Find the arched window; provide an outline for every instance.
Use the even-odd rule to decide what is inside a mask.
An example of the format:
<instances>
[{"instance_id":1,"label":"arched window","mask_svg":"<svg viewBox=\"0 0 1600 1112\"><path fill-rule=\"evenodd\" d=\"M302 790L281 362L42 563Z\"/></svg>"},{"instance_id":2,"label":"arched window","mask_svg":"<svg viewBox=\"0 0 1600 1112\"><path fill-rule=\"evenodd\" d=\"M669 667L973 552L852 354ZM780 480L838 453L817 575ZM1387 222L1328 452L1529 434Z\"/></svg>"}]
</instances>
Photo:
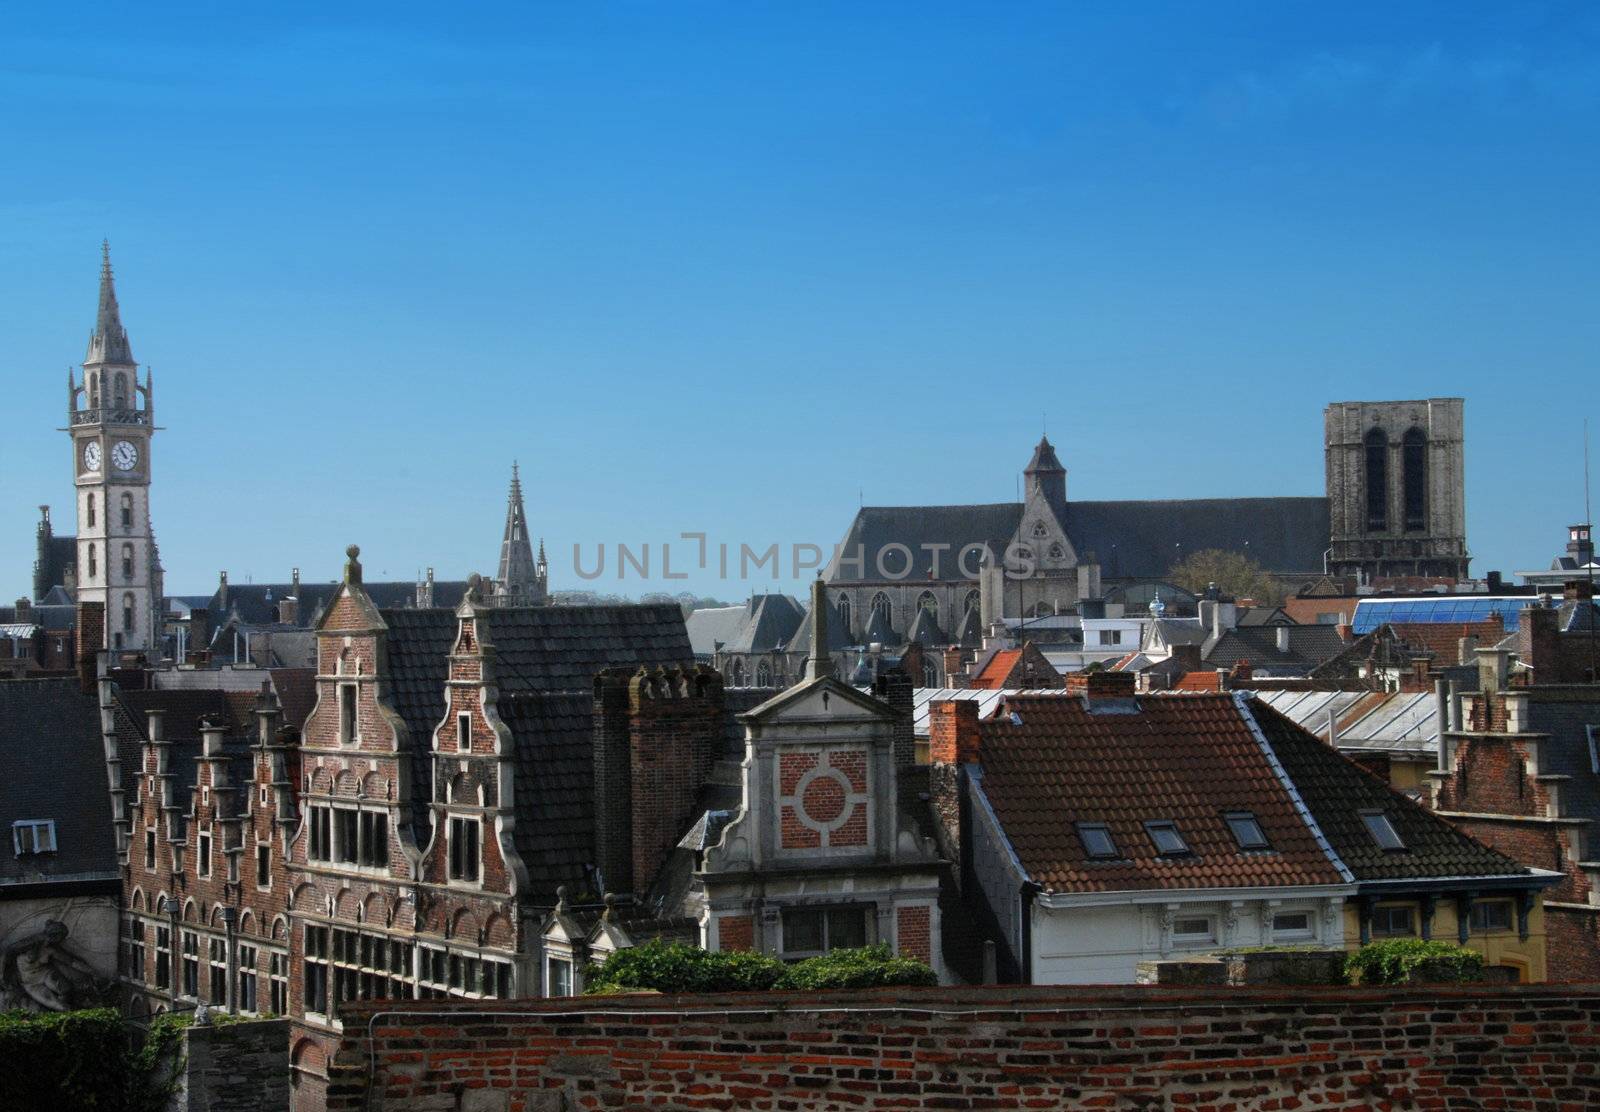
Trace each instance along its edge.
<instances>
[{"instance_id":1,"label":"arched window","mask_svg":"<svg viewBox=\"0 0 1600 1112\"><path fill-rule=\"evenodd\" d=\"M932 660L925 658L923 665L923 687L932 688L939 686L937 667Z\"/></svg>"},{"instance_id":2,"label":"arched window","mask_svg":"<svg viewBox=\"0 0 1600 1112\"><path fill-rule=\"evenodd\" d=\"M92 581L97 576L97 561L96 546L92 543L88 546L87 553L88 562L87 573L87 579Z\"/></svg>"},{"instance_id":3,"label":"arched window","mask_svg":"<svg viewBox=\"0 0 1600 1112\"><path fill-rule=\"evenodd\" d=\"M123 543L121 559L123 576L126 581L131 581L134 577L134 551L132 543Z\"/></svg>"},{"instance_id":4,"label":"arched window","mask_svg":"<svg viewBox=\"0 0 1600 1112\"><path fill-rule=\"evenodd\" d=\"M772 686L772 670L770 665L767 661L762 661L757 665L756 680L757 687L767 688Z\"/></svg>"},{"instance_id":5,"label":"arched window","mask_svg":"<svg viewBox=\"0 0 1600 1112\"><path fill-rule=\"evenodd\" d=\"M119 373L114 378L114 390L113 409L125 409L127 404L127 378L125 374Z\"/></svg>"},{"instance_id":6,"label":"arched window","mask_svg":"<svg viewBox=\"0 0 1600 1112\"><path fill-rule=\"evenodd\" d=\"M880 615L887 624L891 619L891 606L889 597L882 591L875 593L871 602L871 608L874 615Z\"/></svg>"},{"instance_id":7,"label":"arched window","mask_svg":"<svg viewBox=\"0 0 1600 1112\"><path fill-rule=\"evenodd\" d=\"M918 597L917 602L918 609L928 611L932 620L937 623L939 615L939 607L936 599L932 592L924 590Z\"/></svg>"},{"instance_id":8,"label":"arched window","mask_svg":"<svg viewBox=\"0 0 1600 1112\"><path fill-rule=\"evenodd\" d=\"M96 495L90 492L87 496L86 509L87 527L94 528L96 524Z\"/></svg>"},{"instance_id":9,"label":"arched window","mask_svg":"<svg viewBox=\"0 0 1600 1112\"><path fill-rule=\"evenodd\" d=\"M849 596L841 593L838 599L837 606L841 621L841 625L847 639L852 639L852 610Z\"/></svg>"},{"instance_id":10,"label":"arched window","mask_svg":"<svg viewBox=\"0 0 1600 1112\"><path fill-rule=\"evenodd\" d=\"M134 628L134 613L135 603L133 594L129 593L123 596L122 628L124 632L132 632Z\"/></svg>"},{"instance_id":11,"label":"arched window","mask_svg":"<svg viewBox=\"0 0 1600 1112\"><path fill-rule=\"evenodd\" d=\"M969 609L981 613L981 595L979 591L975 589L968 592L964 604L964 611Z\"/></svg>"},{"instance_id":12,"label":"arched window","mask_svg":"<svg viewBox=\"0 0 1600 1112\"><path fill-rule=\"evenodd\" d=\"M1033 538L1045 538L1048 534L1048 528L1043 520L1035 521L1032 531Z\"/></svg>"},{"instance_id":13,"label":"arched window","mask_svg":"<svg viewBox=\"0 0 1600 1112\"><path fill-rule=\"evenodd\" d=\"M1427 489L1427 443L1425 434L1419 429L1413 428L1406 432L1403 438L1403 474L1404 528L1408 531L1420 531L1426 529Z\"/></svg>"},{"instance_id":14,"label":"arched window","mask_svg":"<svg viewBox=\"0 0 1600 1112\"><path fill-rule=\"evenodd\" d=\"M740 688L746 686L744 665L741 660L735 659L730 666L730 682L733 687Z\"/></svg>"},{"instance_id":15,"label":"arched window","mask_svg":"<svg viewBox=\"0 0 1600 1112\"><path fill-rule=\"evenodd\" d=\"M88 404L91 409L99 407L99 377L98 373L88 374Z\"/></svg>"},{"instance_id":16,"label":"arched window","mask_svg":"<svg viewBox=\"0 0 1600 1112\"><path fill-rule=\"evenodd\" d=\"M120 514L122 527L127 528L132 528L132 494L124 492L121 497L121 510Z\"/></svg>"},{"instance_id":17,"label":"arched window","mask_svg":"<svg viewBox=\"0 0 1600 1112\"><path fill-rule=\"evenodd\" d=\"M1365 439L1365 462L1366 528L1370 531L1381 531L1387 529L1387 505L1388 483L1387 471L1388 441L1383 431L1375 428L1368 433Z\"/></svg>"}]
</instances>

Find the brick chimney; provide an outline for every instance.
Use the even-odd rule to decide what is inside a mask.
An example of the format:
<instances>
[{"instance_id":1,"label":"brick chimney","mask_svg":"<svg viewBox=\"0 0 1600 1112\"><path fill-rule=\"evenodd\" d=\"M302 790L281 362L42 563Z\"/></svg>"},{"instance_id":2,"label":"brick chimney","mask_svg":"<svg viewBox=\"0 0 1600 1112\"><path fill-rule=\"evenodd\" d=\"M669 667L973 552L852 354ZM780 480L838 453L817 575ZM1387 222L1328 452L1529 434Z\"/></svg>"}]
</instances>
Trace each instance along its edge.
<instances>
[{"instance_id":1,"label":"brick chimney","mask_svg":"<svg viewBox=\"0 0 1600 1112\"><path fill-rule=\"evenodd\" d=\"M629 682L632 829L631 846L633 891L642 892L650 887L665 860L684 832L720 747L723 703L722 676L704 664L640 669ZM612 891L619 891L618 885L607 876Z\"/></svg>"},{"instance_id":2,"label":"brick chimney","mask_svg":"<svg viewBox=\"0 0 1600 1112\"><path fill-rule=\"evenodd\" d=\"M936 765L950 765L976 763L980 758L981 739L978 717L978 703L972 699L934 702L930 707L929 729L930 761Z\"/></svg>"},{"instance_id":3,"label":"brick chimney","mask_svg":"<svg viewBox=\"0 0 1600 1112\"><path fill-rule=\"evenodd\" d=\"M197 607L190 610L186 663L204 665L209 659L210 628L208 607Z\"/></svg>"},{"instance_id":4,"label":"brick chimney","mask_svg":"<svg viewBox=\"0 0 1600 1112\"><path fill-rule=\"evenodd\" d=\"M630 702L628 686L634 672L627 668L609 668L598 674L594 682L594 740L593 749L595 862L607 890L632 892L632 797L630 755Z\"/></svg>"},{"instance_id":5,"label":"brick chimney","mask_svg":"<svg viewBox=\"0 0 1600 1112\"><path fill-rule=\"evenodd\" d=\"M278 606L278 617L280 624L293 625L298 625L298 595L289 595L280 600Z\"/></svg>"},{"instance_id":6,"label":"brick chimney","mask_svg":"<svg viewBox=\"0 0 1600 1112\"><path fill-rule=\"evenodd\" d=\"M1560 681L1560 653L1559 610L1537 604L1526 608L1521 613L1518 640L1519 654L1522 660L1532 671L1532 681L1536 684L1548 684Z\"/></svg>"},{"instance_id":7,"label":"brick chimney","mask_svg":"<svg viewBox=\"0 0 1600 1112\"><path fill-rule=\"evenodd\" d=\"M895 768L902 768L916 763L916 748L913 719L914 699L914 682L907 670L893 669L875 676L872 687L873 695L893 708L896 713L892 744Z\"/></svg>"},{"instance_id":8,"label":"brick chimney","mask_svg":"<svg viewBox=\"0 0 1600 1112\"><path fill-rule=\"evenodd\" d=\"M103 602L83 601L77 605L76 630L76 664L80 686L85 693L93 693L97 690L98 655L105 643L105 607Z\"/></svg>"},{"instance_id":9,"label":"brick chimney","mask_svg":"<svg viewBox=\"0 0 1600 1112\"><path fill-rule=\"evenodd\" d=\"M1133 673L1095 671L1070 673L1066 677L1066 689L1068 693L1084 696L1091 701L1109 698L1133 698L1136 693L1136 678Z\"/></svg>"},{"instance_id":10,"label":"brick chimney","mask_svg":"<svg viewBox=\"0 0 1600 1112\"><path fill-rule=\"evenodd\" d=\"M32 622L32 601L25 597L20 597L16 600L15 607L15 612L16 620L20 623Z\"/></svg>"}]
</instances>

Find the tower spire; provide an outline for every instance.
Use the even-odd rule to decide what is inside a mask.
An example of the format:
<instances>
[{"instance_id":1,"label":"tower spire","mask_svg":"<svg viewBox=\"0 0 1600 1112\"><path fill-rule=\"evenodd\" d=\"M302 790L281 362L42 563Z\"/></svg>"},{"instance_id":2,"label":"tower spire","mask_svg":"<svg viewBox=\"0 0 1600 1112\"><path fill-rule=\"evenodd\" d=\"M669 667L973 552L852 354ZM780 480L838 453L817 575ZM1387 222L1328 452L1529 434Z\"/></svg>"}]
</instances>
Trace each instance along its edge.
<instances>
[{"instance_id":1,"label":"tower spire","mask_svg":"<svg viewBox=\"0 0 1600 1112\"><path fill-rule=\"evenodd\" d=\"M496 601L503 606L537 605L545 601L545 584L535 564L526 518L518 463L514 461L495 592Z\"/></svg>"},{"instance_id":2,"label":"tower spire","mask_svg":"<svg viewBox=\"0 0 1600 1112\"><path fill-rule=\"evenodd\" d=\"M105 363L120 365L135 365L126 331L121 322L109 252L109 240L103 240L98 307L96 321L84 363L89 364Z\"/></svg>"}]
</instances>

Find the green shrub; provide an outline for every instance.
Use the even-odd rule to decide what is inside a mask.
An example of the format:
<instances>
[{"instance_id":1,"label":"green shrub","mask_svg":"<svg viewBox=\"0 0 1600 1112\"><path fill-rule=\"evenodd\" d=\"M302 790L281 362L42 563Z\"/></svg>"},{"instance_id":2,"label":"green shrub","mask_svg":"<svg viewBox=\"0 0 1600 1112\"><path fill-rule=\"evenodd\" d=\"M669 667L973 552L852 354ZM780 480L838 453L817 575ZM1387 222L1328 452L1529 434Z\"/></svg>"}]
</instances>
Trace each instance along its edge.
<instances>
[{"instance_id":1,"label":"green shrub","mask_svg":"<svg viewBox=\"0 0 1600 1112\"><path fill-rule=\"evenodd\" d=\"M936 984L936 976L929 966L914 959L894 956L885 943L858 949L837 950L799 962L786 968L775 988L787 990L814 990L895 986L927 986Z\"/></svg>"},{"instance_id":2,"label":"green shrub","mask_svg":"<svg viewBox=\"0 0 1600 1112\"><path fill-rule=\"evenodd\" d=\"M1407 938L1400 938L1371 942L1349 955L1346 961L1346 972L1352 983L1397 985L1409 983L1414 979L1436 982L1458 983L1478 981L1483 977L1484 957L1476 951L1442 941Z\"/></svg>"},{"instance_id":3,"label":"green shrub","mask_svg":"<svg viewBox=\"0 0 1600 1112\"><path fill-rule=\"evenodd\" d=\"M936 984L935 974L927 965L910 958L894 957L886 945L835 951L790 965L768 955L746 951L710 952L684 944L653 940L637 947L610 954L603 964L589 966L585 975L586 994L638 991L696 994L777 989L806 990Z\"/></svg>"},{"instance_id":4,"label":"green shrub","mask_svg":"<svg viewBox=\"0 0 1600 1112\"><path fill-rule=\"evenodd\" d=\"M128 1039L119 1015L109 1008L84 1011L40 1014L13 1012L0 1015L0 1060L8 1064L0 1073L0 1109L113 1110L125 1108L126 1071L115 1067L128 1058Z\"/></svg>"}]
</instances>

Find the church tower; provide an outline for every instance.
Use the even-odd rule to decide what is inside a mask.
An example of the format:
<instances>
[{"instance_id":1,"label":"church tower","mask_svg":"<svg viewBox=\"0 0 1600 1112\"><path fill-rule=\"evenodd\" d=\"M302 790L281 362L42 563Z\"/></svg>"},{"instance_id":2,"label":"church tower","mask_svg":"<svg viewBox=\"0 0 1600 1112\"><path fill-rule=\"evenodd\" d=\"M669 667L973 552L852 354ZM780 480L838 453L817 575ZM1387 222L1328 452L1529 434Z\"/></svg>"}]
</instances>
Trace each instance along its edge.
<instances>
[{"instance_id":1,"label":"church tower","mask_svg":"<svg viewBox=\"0 0 1600 1112\"><path fill-rule=\"evenodd\" d=\"M77 509L76 600L104 603L107 649L147 650L160 646L161 575L150 518L149 493L151 472L150 441L154 430L152 382L148 370L141 386L127 333L121 324L107 242L103 242L98 311L79 382L69 369L69 433L72 443Z\"/></svg>"},{"instance_id":2,"label":"church tower","mask_svg":"<svg viewBox=\"0 0 1600 1112\"><path fill-rule=\"evenodd\" d=\"M548 571L541 539L538 560L534 559L526 518L518 468L514 462L507 513L495 590L495 605L503 607L541 605L547 602Z\"/></svg>"}]
</instances>

